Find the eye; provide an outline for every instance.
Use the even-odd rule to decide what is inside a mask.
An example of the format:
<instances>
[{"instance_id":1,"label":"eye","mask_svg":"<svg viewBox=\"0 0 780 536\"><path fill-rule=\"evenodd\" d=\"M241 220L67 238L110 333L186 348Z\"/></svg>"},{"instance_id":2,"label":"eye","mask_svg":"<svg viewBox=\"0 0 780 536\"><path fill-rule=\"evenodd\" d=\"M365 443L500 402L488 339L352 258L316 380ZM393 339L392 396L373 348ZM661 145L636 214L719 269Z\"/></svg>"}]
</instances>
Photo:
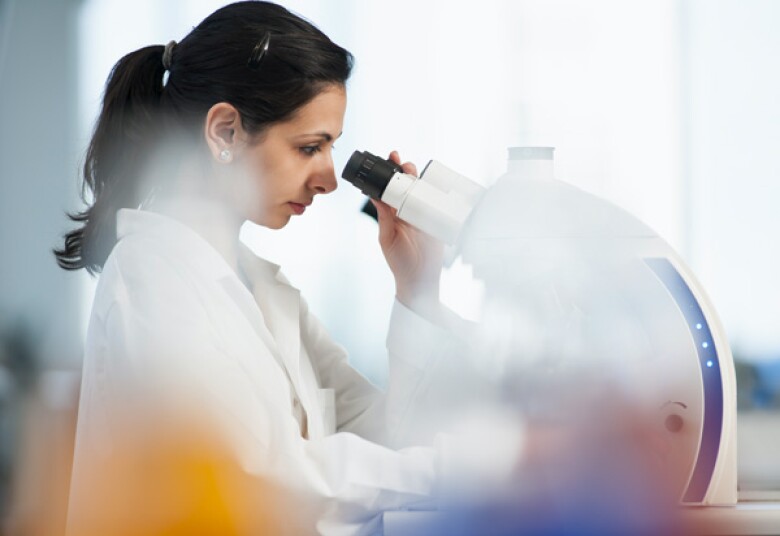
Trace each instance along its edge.
<instances>
[{"instance_id":1,"label":"eye","mask_svg":"<svg viewBox=\"0 0 780 536\"><path fill-rule=\"evenodd\" d=\"M304 146L299 148L300 151L304 154L308 156L312 156L321 151L321 146L319 145L315 145L311 146Z\"/></svg>"}]
</instances>

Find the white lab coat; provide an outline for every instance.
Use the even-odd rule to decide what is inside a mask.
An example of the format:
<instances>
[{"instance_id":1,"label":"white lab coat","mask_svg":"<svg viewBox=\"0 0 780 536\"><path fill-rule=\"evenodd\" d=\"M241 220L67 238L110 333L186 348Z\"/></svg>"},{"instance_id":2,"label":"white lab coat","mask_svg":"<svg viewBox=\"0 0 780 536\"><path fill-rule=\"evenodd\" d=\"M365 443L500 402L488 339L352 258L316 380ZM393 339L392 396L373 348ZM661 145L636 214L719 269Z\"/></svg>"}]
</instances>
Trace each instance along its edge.
<instances>
[{"instance_id":1,"label":"white lab coat","mask_svg":"<svg viewBox=\"0 0 780 536\"><path fill-rule=\"evenodd\" d=\"M175 220L152 212L124 209L118 212L118 242L106 262L96 291L87 337L76 439L70 513L89 506L80 504L79 473L88 462L112 452L112 407L106 399L130 387L129 399L150 396L158 403L166 402L154 389L169 389L174 384L199 393L210 412L218 417L242 466L249 472L273 477L292 487L321 497L330 505L317 530L327 534L373 534L381 529L381 511L402 507L429 497L436 486L439 458L435 448L415 447L396 451L386 447L404 417L425 374L426 363L438 354L447 333L395 302L387 343L390 357L390 378L387 393L380 392L348 364L344 349L333 342L296 290L273 265L243 247L239 263L254 287L251 293L217 252L193 230Z\"/></svg>"}]
</instances>

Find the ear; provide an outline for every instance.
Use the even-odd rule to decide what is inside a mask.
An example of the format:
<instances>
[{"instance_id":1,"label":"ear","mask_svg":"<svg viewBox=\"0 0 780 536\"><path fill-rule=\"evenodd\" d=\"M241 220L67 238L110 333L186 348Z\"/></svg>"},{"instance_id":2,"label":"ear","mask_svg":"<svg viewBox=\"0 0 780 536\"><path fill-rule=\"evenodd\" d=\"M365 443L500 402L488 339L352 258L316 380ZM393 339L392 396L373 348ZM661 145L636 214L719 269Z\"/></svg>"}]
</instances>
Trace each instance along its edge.
<instances>
[{"instance_id":1,"label":"ear","mask_svg":"<svg viewBox=\"0 0 780 536\"><path fill-rule=\"evenodd\" d=\"M235 152L237 140L242 138L240 134L242 130L240 113L232 104L221 102L212 106L207 113L204 132L206 140L213 158L220 163L230 163Z\"/></svg>"}]
</instances>

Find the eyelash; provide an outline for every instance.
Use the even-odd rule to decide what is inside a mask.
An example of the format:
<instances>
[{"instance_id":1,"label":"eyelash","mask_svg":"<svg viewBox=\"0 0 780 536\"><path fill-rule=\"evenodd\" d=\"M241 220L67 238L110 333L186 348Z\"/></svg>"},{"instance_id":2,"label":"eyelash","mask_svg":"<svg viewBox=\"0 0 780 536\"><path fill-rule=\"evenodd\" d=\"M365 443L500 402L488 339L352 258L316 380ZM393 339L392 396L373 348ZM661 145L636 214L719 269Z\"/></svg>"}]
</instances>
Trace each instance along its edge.
<instances>
[{"instance_id":1,"label":"eyelash","mask_svg":"<svg viewBox=\"0 0 780 536\"><path fill-rule=\"evenodd\" d=\"M309 156L313 156L323 150L321 145L316 145L314 146L308 146L300 147L299 149L304 155ZM335 144L330 148L335 149Z\"/></svg>"}]
</instances>

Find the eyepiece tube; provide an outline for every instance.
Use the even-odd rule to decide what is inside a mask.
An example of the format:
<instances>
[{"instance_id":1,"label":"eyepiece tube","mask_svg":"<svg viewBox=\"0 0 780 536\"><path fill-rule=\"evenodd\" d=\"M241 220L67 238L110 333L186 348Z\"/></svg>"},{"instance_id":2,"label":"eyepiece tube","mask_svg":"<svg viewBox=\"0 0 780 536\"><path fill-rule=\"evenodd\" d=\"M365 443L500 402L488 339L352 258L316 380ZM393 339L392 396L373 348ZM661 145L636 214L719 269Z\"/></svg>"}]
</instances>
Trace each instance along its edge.
<instances>
[{"instance_id":1,"label":"eyepiece tube","mask_svg":"<svg viewBox=\"0 0 780 536\"><path fill-rule=\"evenodd\" d=\"M409 174L404 173L399 165L366 152L355 151L342 172L342 177L350 182L371 198L379 200L396 209L399 218L447 244L454 244L465 222L484 191L482 187L435 161L429 162L419 179Z\"/></svg>"},{"instance_id":2,"label":"eyepiece tube","mask_svg":"<svg viewBox=\"0 0 780 536\"><path fill-rule=\"evenodd\" d=\"M391 161L383 159L368 152L355 151L347 163L342 173L342 177L358 188L366 195L377 200L381 199L392 177L397 173L403 173L401 167Z\"/></svg>"}]
</instances>

